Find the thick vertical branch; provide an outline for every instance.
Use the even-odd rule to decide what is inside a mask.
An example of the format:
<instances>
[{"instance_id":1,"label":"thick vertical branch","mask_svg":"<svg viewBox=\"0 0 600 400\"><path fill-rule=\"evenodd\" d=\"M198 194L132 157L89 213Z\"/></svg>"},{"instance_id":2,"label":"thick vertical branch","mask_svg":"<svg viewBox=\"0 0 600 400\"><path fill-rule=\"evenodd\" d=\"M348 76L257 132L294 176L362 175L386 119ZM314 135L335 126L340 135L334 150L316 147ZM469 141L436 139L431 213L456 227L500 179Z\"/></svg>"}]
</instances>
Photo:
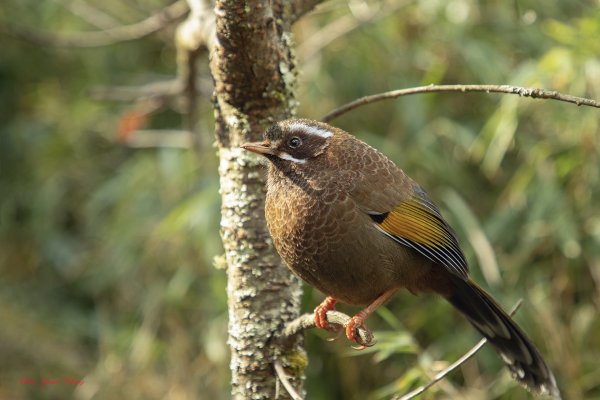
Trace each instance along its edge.
<instances>
[{"instance_id":1,"label":"thick vertical branch","mask_svg":"<svg viewBox=\"0 0 600 400\"><path fill-rule=\"evenodd\" d=\"M298 315L301 292L299 282L281 262L272 245L264 220L264 168L255 156L241 150L239 146L246 141L259 140L264 130L274 121L289 117L295 110L294 86L297 79L291 49L290 24L274 13L271 5L274 1L265 0L259 1L217 0L215 6L216 38L212 53L211 68L215 83L216 132L219 149L222 204L221 233L228 265L229 327L229 343L231 350L232 398L274 399L277 385L272 362L276 356L281 360L294 387L301 388L305 358L302 347L296 342L291 348L283 349L268 340ZM287 393L280 391L279 398L287 398Z\"/></svg>"}]
</instances>

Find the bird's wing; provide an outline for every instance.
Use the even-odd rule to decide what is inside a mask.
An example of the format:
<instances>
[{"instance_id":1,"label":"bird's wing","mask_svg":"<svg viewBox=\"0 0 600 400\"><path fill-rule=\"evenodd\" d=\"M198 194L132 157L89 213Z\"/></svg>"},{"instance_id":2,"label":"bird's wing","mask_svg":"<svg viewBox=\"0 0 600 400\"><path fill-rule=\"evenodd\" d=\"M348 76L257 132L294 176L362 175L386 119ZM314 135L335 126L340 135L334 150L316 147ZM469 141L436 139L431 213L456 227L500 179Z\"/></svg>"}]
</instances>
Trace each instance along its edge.
<instances>
[{"instance_id":1,"label":"bird's wing","mask_svg":"<svg viewBox=\"0 0 600 400\"><path fill-rule=\"evenodd\" d=\"M413 194L400 202L390 210L386 212L368 211L369 215L381 232L399 243L415 250L428 259L444 266L452 273L464 279L468 279L468 267L464 256L459 246L452 228L445 222L437 206L430 200L425 191L415 184Z\"/></svg>"}]
</instances>

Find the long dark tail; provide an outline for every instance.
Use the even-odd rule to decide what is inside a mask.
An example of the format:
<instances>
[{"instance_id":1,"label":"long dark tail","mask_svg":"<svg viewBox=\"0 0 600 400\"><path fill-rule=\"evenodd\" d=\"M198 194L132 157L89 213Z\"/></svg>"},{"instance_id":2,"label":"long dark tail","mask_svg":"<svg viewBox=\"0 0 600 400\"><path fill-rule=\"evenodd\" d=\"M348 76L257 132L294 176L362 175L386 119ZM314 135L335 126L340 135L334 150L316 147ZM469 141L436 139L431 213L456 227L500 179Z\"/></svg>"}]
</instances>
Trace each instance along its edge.
<instances>
[{"instance_id":1,"label":"long dark tail","mask_svg":"<svg viewBox=\"0 0 600 400\"><path fill-rule=\"evenodd\" d=\"M458 277L452 277L455 289L452 295L446 299L466 316L470 322L494 347L510 371L514 379L533 392L544 395L549 395L555 398L560 398L560 393L556 385L555 379L551 371L534 345L525 334L502 308L494 301L492 297L470 280L466 281Z\"/></svg>"}]
</instances>

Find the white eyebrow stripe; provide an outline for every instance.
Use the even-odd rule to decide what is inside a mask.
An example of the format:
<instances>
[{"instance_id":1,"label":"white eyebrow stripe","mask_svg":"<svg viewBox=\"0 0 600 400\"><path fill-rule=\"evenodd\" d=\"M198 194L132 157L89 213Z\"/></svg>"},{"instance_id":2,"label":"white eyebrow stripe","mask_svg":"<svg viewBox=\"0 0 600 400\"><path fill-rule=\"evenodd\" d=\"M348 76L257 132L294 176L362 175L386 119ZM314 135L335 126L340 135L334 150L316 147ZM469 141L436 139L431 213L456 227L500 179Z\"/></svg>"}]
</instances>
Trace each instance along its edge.
<instances>
[{"instance_id":1,"label":"white eyebrow stripe","mask_svg":"<svg viewBox=\"0 0 600 400\"><path fill-rule=\"evenodd\" d=\"M296 122L289 125L290 130L301 130L311 135L318 136L322 138L328 138L333 136L333 132L329 130L297 122Z\"/></svg>"},{"instance_id":2,"label":"white eyebrow stripe","mask_svg":"<svg viewBox=\"0 0 600 400\"><path fill-rule=\"evenodd\" d=\"M297 163L302 164L306 163L306 159L298 159L285 152L279 152L277 155L279 158Z\"/></svg>"}]
</instances>

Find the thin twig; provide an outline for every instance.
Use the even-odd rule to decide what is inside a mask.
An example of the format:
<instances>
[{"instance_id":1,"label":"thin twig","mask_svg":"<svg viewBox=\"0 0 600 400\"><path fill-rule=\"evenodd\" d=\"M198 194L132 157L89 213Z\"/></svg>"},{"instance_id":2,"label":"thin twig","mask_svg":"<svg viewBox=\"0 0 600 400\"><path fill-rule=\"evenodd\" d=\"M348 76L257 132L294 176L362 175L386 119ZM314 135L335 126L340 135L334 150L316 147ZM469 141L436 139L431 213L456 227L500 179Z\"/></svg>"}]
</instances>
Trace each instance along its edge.
<instances>
[{"instance_id":1,"label":"thin twig","mask_svg":"<svg viewBox=\"0 0 600 400\"><path fill-rule=\"evenodd\" d=\"M382 4L376 4L371 6L365 5L355 12L337 19L315 32L298 47L297 52L299 58L305 65L310 62L326 47L334 41L367 24L373 23L390 15L398 11L401 7L405 7L409 3L402 1L387 1Z\"/></svg>"},{"instance_id":2,"label":"thin twig","mask_svg":"<svg viewBox=\"0 0 600 400\"><path fill-rule=\"evenodd\" d=\"M100 86L92 88L89 92L89 96L96 100L124 101L129 102L133 100L140 100L161 97L174 97L180 95L183 89L183 83L178 79L172 79L170 80L153 82L138 86Z\"/></svg>"},{"instance_id":3,"label":"thin twig","mask_svg":"<svg viewBox=\"0 0 600 400\"><path fill-rule=\"evenodd\" d=\"M279 359L274 360L274 366L277 376L285 388L286 390L293 400L303 400L302 396L300 396L293 386L289 380L284 368Z\"/></svg>"},{"instance_id":4,"label":"thin twig","mask_svg":"<svg viewBox=\"0 0 600 400\"><path fill-rule=\"evenodd\" d=\"M472 357L487 343L487 339L483 338L473 347L461 357L449 366L435 375L431 381L424 385L400 397L393 397L392 400L410 400L423 393L431 387L446 377L451 372L463 364ZM509 315L513 316L520 307L523 300L520 298L511 311Z\"/></svg>"},{"instance_id":5,"label":"thin twig","mask_svg":"<svg viewBox=\"0 0 600 400\"><path fill-rule=\"evenodd\" d=\"M130 134L125 143L128 146L134 148L168 148L187 149L192 148L193 133L185 130L136 130Z\"/></svg>"},{"instance_id":6,"label":"thin twig","mask_svg":"<svg viewBox=\"0 0 600 400\"><path fill-rule=\"evenodd\" d=\"M323 2L323 0L295 0L291 2L289 7L290 11L289 19L291 23L296 22L301 17L307 13L313 10L319 3Z\"/></svg>"},{"instance_id":7,"label":"thin twig","mask_svg":"<svg viewBox=\"0 0 600 400\"><path fill-rule=\"evenodd\" d=\"M321 118L322 121L328 122L338 117L347 112L367 104L408 95L427 93L444 92L474 92L497 93L515 94L523 97L527 97L543 99L551 99L575 104L579 106L583 105L593 107L600 108L600 102L590 99L563 94L556 91L549 91L537 88L527 88L509 85L435 85L431 85L411 88L391 91L363 97L335 109Z\"/></svg>"},{"instance_id":8,"label":"thin twig","mask_svg":"<svg viewBox=\"0 0 600 400\"><path fill-rule=\"evenodd\" d=\"M83 0L73 0L64 5L70 12L84 20L90 24L101 30L111 29L119 25L119 22L102 10L90 4Z\"/></svg>"},{"instance_id":9,"label":"thin twig","mask_svg":"<svg viewBox=\"0 0 600 400\"><path fill-rule=\"evenodd\" d=\"M28 41L38 45L56 47L66 47L79 48L104 46L120 42L138 39L149 35L165 27L170 23L183 17L189 10L186 0L179 0L174 3L161 10L143 21L129 25L116 27L100 31L83 32L67 34L57 34L50 32L40 31L15 25L7 21L0 21L0 34L4 34Z\"/></svg>"}]
</instances>

